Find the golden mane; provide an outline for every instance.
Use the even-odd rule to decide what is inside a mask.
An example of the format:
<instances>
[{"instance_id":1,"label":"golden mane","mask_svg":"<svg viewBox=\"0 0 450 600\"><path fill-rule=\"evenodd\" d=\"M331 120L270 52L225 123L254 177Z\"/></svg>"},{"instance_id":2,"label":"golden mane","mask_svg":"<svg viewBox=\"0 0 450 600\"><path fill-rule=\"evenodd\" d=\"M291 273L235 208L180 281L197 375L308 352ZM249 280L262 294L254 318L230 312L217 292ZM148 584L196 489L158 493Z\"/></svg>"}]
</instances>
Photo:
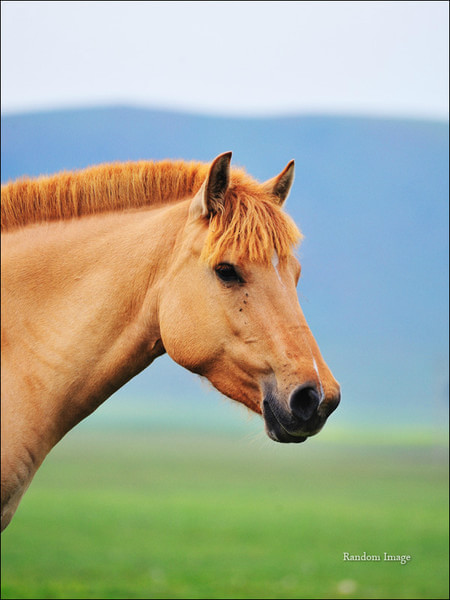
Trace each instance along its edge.
<instances>
[{"instance_id":1,"label":"golden mane","mask_svg":"<svg viewBox=\"0 0 450 600\"><path fill-rule=\"evenodd\" d=\"M9 231L29 224L57 220L66 220L105 212L159 205L193 197L207 176L209 168L207 163L176 161L139 161L135 162L100 165L76 172L66 172L34 179L26 178L2 185L1 222L2 231ZM240 169L232 169L230 186L226 198L224 210L211 218L209 232L202 255L203 259L212 264L219 262L226 252L231 252L231 256L246 255L252 261L269 262L276 251L281 261L292 253L292 249L302 237L294 222L273 202L273 198L261 185Z\"/></svg>"}]
</instances>

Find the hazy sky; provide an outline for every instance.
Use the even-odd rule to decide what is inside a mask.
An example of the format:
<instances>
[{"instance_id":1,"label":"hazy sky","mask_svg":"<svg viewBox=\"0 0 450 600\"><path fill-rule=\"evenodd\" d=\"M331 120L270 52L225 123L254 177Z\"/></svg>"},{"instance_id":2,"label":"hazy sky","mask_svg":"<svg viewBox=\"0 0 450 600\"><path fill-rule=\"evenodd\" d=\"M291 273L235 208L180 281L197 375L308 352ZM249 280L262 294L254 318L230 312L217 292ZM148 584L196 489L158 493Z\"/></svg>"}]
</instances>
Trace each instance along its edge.
<instances>
[{"instance_id":1,"label":"hazy sky","mask_svg":"<svg viewBox=\"0 0 450 600\"><path fill-rule=\"evenodd\" d=\"M448 1L274 2L187 2L40 2L2 1L2 29L1 56L3 112L121 103L155 107L167 107L207 113L255 115L309 112L353 113L448 118Z\"/></svg>"}]
</instances>

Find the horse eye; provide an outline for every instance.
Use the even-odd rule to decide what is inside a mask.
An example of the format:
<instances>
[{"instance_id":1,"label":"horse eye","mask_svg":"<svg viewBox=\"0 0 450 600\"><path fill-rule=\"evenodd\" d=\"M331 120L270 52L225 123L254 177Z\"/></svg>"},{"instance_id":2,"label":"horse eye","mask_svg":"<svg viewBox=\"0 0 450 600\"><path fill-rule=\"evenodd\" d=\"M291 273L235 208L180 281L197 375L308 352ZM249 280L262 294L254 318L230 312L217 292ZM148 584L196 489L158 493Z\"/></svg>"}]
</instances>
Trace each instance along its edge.
<instances>
[{"instance_id":1,"label":"horse eye","mask_svg":"<svg viewBox=\"0 0 450 600\"><path fill-rule=\"evenodd\" d=\"M226 263L221 263L215 267L215 271L218 277L222 282L227 283L243 283L243 281L236 271L235 267L233 265Z\"/></svg>"}]
</instances>

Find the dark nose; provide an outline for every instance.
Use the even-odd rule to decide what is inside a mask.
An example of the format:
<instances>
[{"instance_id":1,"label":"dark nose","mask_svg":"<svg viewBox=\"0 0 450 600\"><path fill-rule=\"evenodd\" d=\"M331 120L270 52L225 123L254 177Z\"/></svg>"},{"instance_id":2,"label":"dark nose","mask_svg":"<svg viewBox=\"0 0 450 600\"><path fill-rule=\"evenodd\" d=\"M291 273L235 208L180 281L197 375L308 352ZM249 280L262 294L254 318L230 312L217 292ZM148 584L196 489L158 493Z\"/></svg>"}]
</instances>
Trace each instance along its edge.
<instances>
[{"instance_id":1,"label":"dark nose","mask_svg":"<svg viewBox=\"0 0 450 600\"><path fill-rule=\"evenodd\" d=\"M296 417L301 421L308 421L315 412L319 405L320 401L320 396L314 385L306 384L295 389L292 393L290 400L290 407L293 414Z\"/></svg>"}]
</instances>

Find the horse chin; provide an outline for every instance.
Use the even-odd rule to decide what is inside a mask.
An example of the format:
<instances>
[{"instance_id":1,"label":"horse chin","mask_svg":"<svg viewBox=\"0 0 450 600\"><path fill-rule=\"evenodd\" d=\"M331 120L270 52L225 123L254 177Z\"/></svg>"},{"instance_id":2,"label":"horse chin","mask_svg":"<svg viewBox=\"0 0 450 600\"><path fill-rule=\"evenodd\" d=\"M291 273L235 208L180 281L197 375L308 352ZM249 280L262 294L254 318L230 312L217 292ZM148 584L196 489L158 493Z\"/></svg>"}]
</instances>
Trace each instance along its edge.
<instances>
[{"instance_id":1,"label":"horse chin","mask_svg":"<svg viewBox=\"0 0 450 600\"><path fill-rule=\"evenodd\" d=\"M307 440L307 436L294 436L285 431L280 425L278 431L273 428L270 429L266 426L266 432L269 438L275 442L286 443L301 443Z\"/></svg>"},{"instance_id":2,"label":"horse chin","mask_svg":"<svg viewBox=\"0 0 450 600\"><path fill-rule=\"evenodd\" d=\"M302 434L296 434L290 433L283 427L274 414L268 402L263 402L263 415L268 437L274 441L282 443L301 443L307 440L308 435Z\"/></svg>"}]
</instances>

